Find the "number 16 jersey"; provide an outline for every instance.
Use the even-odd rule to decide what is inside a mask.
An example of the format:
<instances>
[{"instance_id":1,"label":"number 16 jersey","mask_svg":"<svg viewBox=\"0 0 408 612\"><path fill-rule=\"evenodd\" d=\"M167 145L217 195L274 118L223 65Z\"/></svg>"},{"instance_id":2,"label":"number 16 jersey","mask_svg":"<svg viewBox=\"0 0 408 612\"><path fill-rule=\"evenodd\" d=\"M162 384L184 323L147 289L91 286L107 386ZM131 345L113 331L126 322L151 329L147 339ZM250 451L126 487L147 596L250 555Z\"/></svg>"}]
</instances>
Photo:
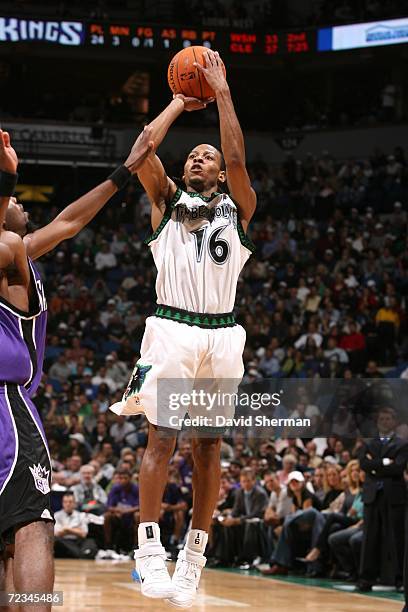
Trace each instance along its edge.
<instances>
[{"instance_id":1,"label":"number 16 jersey","mask_svg":"<svg viewBox=\"0 0 408 612\"><path fill-rule=\"evenodd\" d=\"M161 223L153 234L146 242L150 247L158 271L156 283L157 303L196 313L230 313L234 306L238 277L246 261L254 250L254 246L245 233L238 217L236 205L227 194L215 193L207 197L200 194L177 189L173 199L167 207Z\"/></svg>"}]
</instances>

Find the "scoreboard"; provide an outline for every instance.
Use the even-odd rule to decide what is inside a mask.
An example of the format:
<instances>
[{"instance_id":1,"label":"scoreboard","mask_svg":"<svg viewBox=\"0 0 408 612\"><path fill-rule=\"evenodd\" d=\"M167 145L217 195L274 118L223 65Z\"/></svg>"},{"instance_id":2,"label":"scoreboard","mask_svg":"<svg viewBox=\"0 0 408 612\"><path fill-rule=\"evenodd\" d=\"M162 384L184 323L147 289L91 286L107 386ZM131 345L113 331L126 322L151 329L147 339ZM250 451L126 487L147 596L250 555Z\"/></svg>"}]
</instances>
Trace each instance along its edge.
<instances>
[{"instance_id":1,"label":"scoreboard","mask_svg":"<svg viewBox=\"0 0 408 612\"><path fill-rule=\"evenodd\" d=\"M96 20L91 22L73 21L60 21L25 19L10 17L0 17L0 50L2 43L40 43L87 48L158 50L174 52L191 45L202 45L216 49L225 54L244 55L263 55L268 56L288 54L303 54L316 51L317 39L316 30L273 31L231 30L195 27L155 26L141 23L105 22Z\"/></svg>"},{"instance_id":2,"label":"scoreboard","mask_svg":"<svg viewBox=\"0 0 408 612\"><path fill-rule=\"evenodd\" d=\"M265 32L219 30L196 28L154 27L139 25L120 25L99 23L95 22L88 25L85 44L89 45L111 47L124 47L162 49L176 52L182 48L192 45L201 45L216 49L222 52L245 55L260 54L267 55L308 53L316 49L316 36L314 31L307 31L279 32L275 31Z\"/></svg>"}]
</instances>

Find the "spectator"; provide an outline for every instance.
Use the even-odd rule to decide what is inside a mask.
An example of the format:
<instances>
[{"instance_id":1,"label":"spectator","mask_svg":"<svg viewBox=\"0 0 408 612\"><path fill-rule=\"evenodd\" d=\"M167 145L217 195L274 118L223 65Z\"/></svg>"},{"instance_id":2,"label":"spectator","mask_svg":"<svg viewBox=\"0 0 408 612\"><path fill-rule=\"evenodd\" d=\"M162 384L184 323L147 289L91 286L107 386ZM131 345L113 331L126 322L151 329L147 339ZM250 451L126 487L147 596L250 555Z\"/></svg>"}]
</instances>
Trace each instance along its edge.
<instances>
[{"instance_id":1,"label":"spectator","mask_svg":"<svg viewBox=\"0 0 408 612\"><path fill-rule=\"evenodd\" d=\"M97 549L95 541L87 537L88 531L87 523L83 514L75 509L75 501L73 493L65 493L62 500L63 508L55 513L55 525L54 530L55 534L54 547L55 557L60 558L93 559L96 555Z\"/></svg>"},{"instance_id":2,"label":"spectator","mask_svg":"<svg viewBox=\"0 0 408 612\"><path fill-rule=\"evenodd\" d=\"M77 508L82 512L86 512L98 515L104 514L107 500L107 494L101 486L95 482L95 469L93 465L86 464L80 468L80 483L74 486L72 489Z\"/></svg>"},{"instance_id":3,"label":"spectator","mask_svg":"<svg viewBox=\"0 0 408 612\"><path fill-rule=\"evenodd\" d=\"M116 472L118 479L118 483L113 486L108 496L107 509L104 518L105 543L109 551L114 546L116 552L124 551L128 552L131 547L137 545L137 530L139 522L139 487L131 482L131 473L125 470L120 470Z\"/></svg>"}]
</instances>

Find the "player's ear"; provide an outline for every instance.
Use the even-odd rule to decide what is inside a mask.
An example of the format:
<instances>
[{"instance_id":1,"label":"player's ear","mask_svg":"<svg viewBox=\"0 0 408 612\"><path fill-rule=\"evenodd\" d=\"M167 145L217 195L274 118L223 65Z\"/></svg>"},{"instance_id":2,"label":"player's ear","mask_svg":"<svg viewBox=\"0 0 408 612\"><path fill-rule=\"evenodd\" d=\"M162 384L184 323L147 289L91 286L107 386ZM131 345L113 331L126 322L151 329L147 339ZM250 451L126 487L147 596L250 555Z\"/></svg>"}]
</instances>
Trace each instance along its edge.
<instances>
[{"instance_id":1,"label":"player's ear","mask_svg":"<svg viewBox=\"0 0 408 612\"><path fill-rule=\"evenodd\" d=\"M225 183L226 181L226 172L223 170L219 172L218 181L221 183Z\"/></svg>"}]
</instances>

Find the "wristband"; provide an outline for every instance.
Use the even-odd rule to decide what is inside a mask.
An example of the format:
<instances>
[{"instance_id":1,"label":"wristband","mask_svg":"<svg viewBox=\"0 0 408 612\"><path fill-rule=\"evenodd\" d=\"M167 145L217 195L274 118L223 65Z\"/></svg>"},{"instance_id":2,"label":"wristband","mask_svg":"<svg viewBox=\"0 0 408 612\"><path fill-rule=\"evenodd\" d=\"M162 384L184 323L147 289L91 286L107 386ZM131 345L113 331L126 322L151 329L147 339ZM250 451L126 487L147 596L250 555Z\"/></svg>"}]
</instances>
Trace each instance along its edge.
<instances>
[{"instance_id":1,"label":"wristband","mask_svg":"<svg viewBox=\"0 0 408 612\"><path fill-rule=\"evenodd\" d=\"M110 176L109 174L108 179L112 181L119 190L125 187L128 183L132 175L129 169L125 166L121 164Z\"/></svg>"},{"instance_id":2,"label":"wristband","mask_svg":"<svg viewBox=\"0 0 408 612\"><path fill-rule=\"evenodd\" d=\"M13 196L17 183L18 179L18 175L16 172L15 174L2 171L0 173L0 197L9 197Z\"/></svg>"}]
</instances>

